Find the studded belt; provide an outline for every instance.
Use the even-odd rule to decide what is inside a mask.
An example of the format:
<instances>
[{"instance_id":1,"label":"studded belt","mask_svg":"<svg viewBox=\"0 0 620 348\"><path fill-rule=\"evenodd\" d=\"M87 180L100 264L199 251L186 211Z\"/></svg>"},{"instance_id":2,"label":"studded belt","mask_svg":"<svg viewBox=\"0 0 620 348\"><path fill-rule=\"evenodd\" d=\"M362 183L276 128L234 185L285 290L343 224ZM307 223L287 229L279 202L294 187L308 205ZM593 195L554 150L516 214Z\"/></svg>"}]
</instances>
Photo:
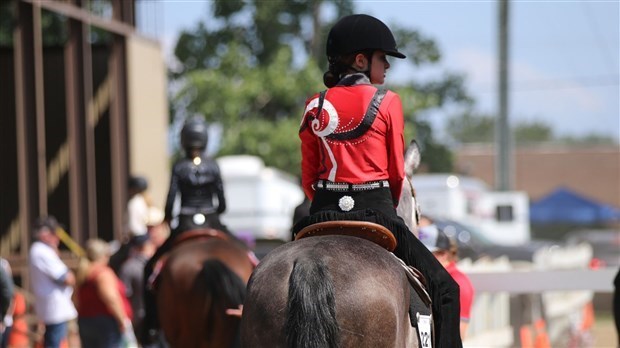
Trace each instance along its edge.
<instances>
[{"instance_id":1,"label":"studded belt","mask_svg":"<svg viewBox=\"0 0 620 348\"><path fill-rule=\"evenodd\" d=\"M319 180L314 185L315 189L321 189L331 191L343 192L350 191L362 191L389 187L389 182L386 180L382 180L378 181L368 182L361 184L339 183L329 181L325 180Z\"/></svg>"}]
</instances>

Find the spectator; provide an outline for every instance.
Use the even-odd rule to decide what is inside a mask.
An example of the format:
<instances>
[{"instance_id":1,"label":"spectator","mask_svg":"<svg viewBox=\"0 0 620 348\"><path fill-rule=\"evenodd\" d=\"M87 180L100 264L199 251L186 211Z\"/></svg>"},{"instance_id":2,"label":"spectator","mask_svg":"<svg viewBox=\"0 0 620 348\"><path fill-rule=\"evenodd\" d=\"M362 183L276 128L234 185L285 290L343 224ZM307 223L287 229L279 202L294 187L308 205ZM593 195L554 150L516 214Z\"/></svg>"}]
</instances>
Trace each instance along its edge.
<instances>
[{"instance_id":1,"label":"spectator","mask_svg":"<svg viewBox=\"0 0 620 348\"><path fill-rule=\"evenodd\" d=\"M471 309L474 297L474 288L469 278L457 268L456 262L458 249L455 241L450 239L444 232L435 225L429 217L421 216L419 224L419 239L433 254L442 265L459 285L460 315L460 331L461 339L465 338L471 315Z\"/></svg>"},{"instance_id":2,"label":"spectator","mask_svg":"<svg viewBox=\"0 0 620 348\"><path fill-rule=\"evenodd\" d=\"M114 241L118 244L110 258L109 264L116 274L120 276L120 269L124 263L129 257L131 246L128 242L135 236L147 234L148 229L147 225L151 208L149 203L150 199L145 195L148 188L148 182L144 177L138 176L131 176L128 181L128 192L129 200L127 206L127 224L125 233L120 241Z\"/></svg>"},{"instance_id":3,"label":"spectator","mask_svg":"<svg viewBox=\"0 0 620 348\"><path fill-rule=\"evenodd\" d=\"M614 289L612 302L614 322L615 324L617 334L618 344L617 346L620 347L620 268L614 279Z\"/></svg>"},{"instance_id":4,"label":"spectator","mask_svg":"<svg viewBox=\"0 0 620 348\"><path fill-rule=\"evenodd\" d=\"M14 289L14 285L11 277L9 273L2 267L0 267L0 342L2 342L4 338L5 325L4 318L8 312L12 302ZM0 259L1 262L5 260Z\"/></svg>"},{"instance_id":5,"label":"spectator","mask_svg":"<svg viewBox=\"0 0 620 348\"><path fill-rule=\"evenodd\" d=\"M150 239L148 234L133 237L130 243L131 247L130 257L122 266L120 272L120 277L126 288L126 296L130 301L133 313L133 325L136 337L141 337L142 323L144 316L143 287L144 267L147 261L151 258L155 251L156 246Z\"/></svg>"},{"instance_id":6,"label":"spectator","mask_svg":"<svg viewBox=\"0 0 620 348\"><path fill-rule=\"evenodd\" d=\"M68 322L76 318L77 313L71 299L75 282L75 276L63 262L60 258L58 248L60 240L56 233L59 226L54 216L39 217L34 224L33 231L35 241L32 245L29 252L29 270L31 285L35 300L35 312L38 320L44 324L45 328L43 347L58 348L63 340L67 337L68 327Z\"/></svg>"},{"instance_id":7,"label":"spectator","mask_svg":"<svg viewBox=\"0 0 620 348\"><path fill-rule=\"evenodd\" d=\"M17 294L13 286L13 296L11 299L7 312L4 316L4 322L0 316L0 348L6 348L9 343L9 338L11 334L11 330L13 329L13 315L15 312L15 297ZM11 284L13 281L13 271L11 270L11 266L7 260L0 258L0 266L9 277ZM4 333L2 333L2 325L4 325Z\"/></svg>"},{"instance_id":8,"label":"spectator","mask_svg":"<svg viewBox=\"0 0 620 348\"><path fill-rule=\"evenodd\" d=\"M105 241L98 239L92 239L86 242L86 257L80 261L77 274L77 293L76 300L78 311L78 322L80 339L83 347L90 347L113 348L122 346L123 335L129 327L132 314L131 307L125 295L125 287L108 264L110 253L109 245Z\"/></svg>"},{"instance_id":9,"label":"spectator","mask_svg":"<svg viewBox=\"0 0 620 348\"><path fill-rule=\"evenodd\" d=\"M128 210L128 227L130 238L133 236L142 235L147 233L147 224L149 216L149 204L145 193L148 188L148 182L144 177L138 176L133 176L129 177L128 190L129 199L127 208Z\"/></svg>"}]
</instances>

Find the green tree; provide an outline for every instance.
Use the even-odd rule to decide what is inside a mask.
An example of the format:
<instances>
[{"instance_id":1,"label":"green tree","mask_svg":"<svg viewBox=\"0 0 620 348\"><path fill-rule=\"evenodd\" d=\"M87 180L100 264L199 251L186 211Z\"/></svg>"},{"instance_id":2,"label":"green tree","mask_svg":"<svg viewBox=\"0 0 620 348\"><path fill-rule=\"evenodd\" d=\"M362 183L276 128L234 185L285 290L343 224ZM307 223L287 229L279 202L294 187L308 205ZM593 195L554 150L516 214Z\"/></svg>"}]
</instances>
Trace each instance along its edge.
<instances>
[{"instance_id":1,"label":"green tree","mask_svg":"<svg viewBox=\"0 0 620 348\"><path fill-rule=\"evenodd\" d=\"M543 122L537 121L532 122L520 122L515 125L513 129L514 138L516 143L519 144L551 141L554 138L552 129L549 125Z\"/></svg>"},{"instance_id":2,"label":"green tree","mask_svg":"<svg viewBox=\"0 0 620 348\"><path fill-rule=\"evenodd\" d=\"M182 86L174 96L172 104L181 108L186 114L203 114L208 121L221 123L225 128L220 154L251 154L261 156L267 165L274 166L294 174L299 174L299 142L297 131L306 98L325 88L322 83L323 67L326 65L324 52L326 33L333 23L322 21L322 11L326 5L337 11L334 20L353 11L353 2L348 0L317 1L233 1L217 0L212 3L213 17L208 24L200 23L194 30L182 33L174 51L180 63L170 75ZM418 115L428 110L441 107L450 103L469 103L470 99L464 91L462 76L447 75L434 81L386 86L401 94L407 126L406 137L418 137L417 131L424 129L428 136L424 136L420 146L429 153L423 153L423 161L434 161L428 168L444 168L452 166L448 148L433 140L429 125L418 124ZM436 63L441 57L435 42L416 31L393 27L399 46L408 56L408 61L417 66ZM431 154L431 149L441 149Z\"/></svg>"},{"instance_id":3,"label":"green tree","mask_svg":"<svg viewBox=\"0 0 620 348\"><path fill-rule=\"evenodd\" d=\"M570 136L556 137L550 125L541 121L519 121L511 127L514 140L516 144L522 144L548 142L552 142L564 144L595 145L609 145L617 143L612 137L604 136L597 134L590 134L579 137ZM450 118L447 124L447 132L452 139L457 143L493 142L495 129L495 117L490 115L478 114L473 111L469 110L461 114L456 115Z\"/></svg>"},{"instance_id":4,"label":"green tree","mask_svg":"<svg viewBox=\"0 0 620 348\"><path fill-rule=\"evenodd\" d=\"M462 114L450 118L447 124L447 131L451 138L458 143L470 143L479 142L486 143L494 141L495 127L495 122L496 118L494 116L477 114L470 109ZM553 133L549 125L539 121L529 122L525 121L521 121L512 126L512 132L515 143L520 144L538 142L544 142L553 140Z\"/></svg>"},{"instance_id":5,"label":"green tree","mask_svg":"<svg viewBox=\"0 0 620 348\"><path fill-rule=\"evenodd\" d=\"M447 123L447 132L452 139L458 143L485 142L493 142L494 136L495 118L492 116L475 114L473 111L469 110L461 114L450 118Z\"/></svg>"},{"instance_id":6,"label":"green tree","mask_svg":"<svg viewBox=\"0 0 620 348\"><path fill-rule=\"evenodd\" d=\"M557 142L564 143L570 145L580 145L584 146L595 145L617 145L618 143L613 137L593 133L587 134L581 137L568 136L560 137Z\"/></svg>"}]
</instances>

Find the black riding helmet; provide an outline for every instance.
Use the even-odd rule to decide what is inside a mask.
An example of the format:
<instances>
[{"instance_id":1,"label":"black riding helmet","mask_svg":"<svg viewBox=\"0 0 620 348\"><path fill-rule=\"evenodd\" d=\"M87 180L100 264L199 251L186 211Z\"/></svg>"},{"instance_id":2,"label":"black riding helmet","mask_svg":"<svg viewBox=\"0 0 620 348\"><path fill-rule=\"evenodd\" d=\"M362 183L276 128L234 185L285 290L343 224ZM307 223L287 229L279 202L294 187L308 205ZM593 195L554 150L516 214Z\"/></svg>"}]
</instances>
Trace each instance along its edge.
<instances>
[{"instance_id":1,"label":"black riding helmet","mask_svg":"<svg viewBox=\"0 0 620 348\"><path fill-rule=\"evenodd\" d=\"M398 51L394 36L388 27L381 21L371 16L363 14L356 14L343 17L333 26L328 35L326 49L326 53L328 57L336 57L371 49L372 50L380 50L391 56L399 58L406 58L406 56Z\"/></svg>"},{"instance_id":2,"label":"black riding helmet","mask_svg":"<svg viewBox=\"0 0 620 348\"><path fill-rule=\"evenodd\" d=\"M184 149L203 149L207 146L208 138L208 131L206 123L202 117L192 117L186 121L181 131L181 144Z\"/></svg>"}]
</instances>

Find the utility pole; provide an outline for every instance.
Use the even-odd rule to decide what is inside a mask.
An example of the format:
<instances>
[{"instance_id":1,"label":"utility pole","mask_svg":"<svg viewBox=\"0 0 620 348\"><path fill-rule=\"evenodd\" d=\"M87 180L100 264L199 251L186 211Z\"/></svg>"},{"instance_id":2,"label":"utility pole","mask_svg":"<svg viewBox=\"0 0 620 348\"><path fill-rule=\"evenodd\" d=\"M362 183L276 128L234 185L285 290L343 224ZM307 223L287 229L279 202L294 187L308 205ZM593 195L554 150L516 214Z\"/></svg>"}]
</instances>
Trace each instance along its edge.
<instances>
[{"instance_id":1,"label":"utility pole","mask_svg":"<svg viewBox=\"0 0 620 348\"><path fill-rule=\"evenodd\" d=\"M498 113L495 125L495 142L496 146L495 167L495 186L498 191L507 191L512 189L513 158L512 149L512 138L508 116L508 95L509 57L508 53L509 41L509 0L498 0L499 9L498 24L499 28L498 43L498 55L499 59L498 68Z\"/></svg>"}]
</instances>

